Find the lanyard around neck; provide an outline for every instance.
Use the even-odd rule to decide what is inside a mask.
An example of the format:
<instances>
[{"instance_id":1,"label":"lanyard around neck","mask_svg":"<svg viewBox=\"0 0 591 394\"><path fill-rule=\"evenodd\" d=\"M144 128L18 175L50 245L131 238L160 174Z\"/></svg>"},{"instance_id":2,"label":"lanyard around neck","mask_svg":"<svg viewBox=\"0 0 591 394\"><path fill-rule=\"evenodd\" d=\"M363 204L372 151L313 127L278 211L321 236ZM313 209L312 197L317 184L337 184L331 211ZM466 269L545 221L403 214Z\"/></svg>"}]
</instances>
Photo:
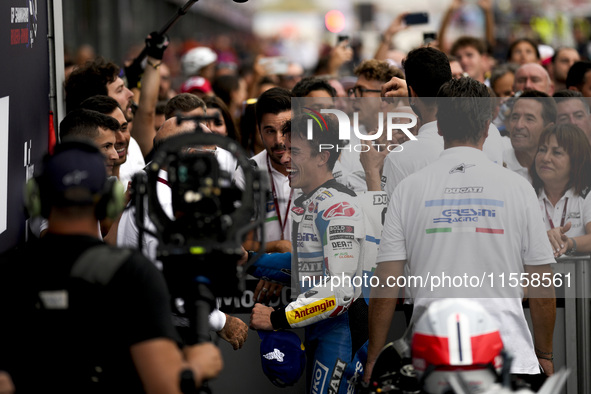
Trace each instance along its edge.
<instances>
[{"instance_id":1,"label":"lanyard around neck","mask_svg":"<svg viewBox=\"0 0 591 394\"><path fill-rule=\"evenodd\" d=\"M267 154L267 167L272 190L272 193L274 204L275 209L280 227L281 233L281 240L285 239L284 238L284 230L288 221L288 217L293 191L294 190L290 188L289 200L285 211L285 215L282 217L277 196L277 194L271 167L269 156Z\"/></svg>"},{"instance_id":2,"label":"lanyard around neck","mask_svg":"<svg viewBox=\"0 0 591 394\"><path fill-rule=\"evenodd\" d=\"M566 215L568 201L568 197L566 197L560 225L560 227L564 227ZM555 228L554 224L548 212L546 203L544 203L545 212L550 225L551 229Z\"/></svg>"}]
</instances>

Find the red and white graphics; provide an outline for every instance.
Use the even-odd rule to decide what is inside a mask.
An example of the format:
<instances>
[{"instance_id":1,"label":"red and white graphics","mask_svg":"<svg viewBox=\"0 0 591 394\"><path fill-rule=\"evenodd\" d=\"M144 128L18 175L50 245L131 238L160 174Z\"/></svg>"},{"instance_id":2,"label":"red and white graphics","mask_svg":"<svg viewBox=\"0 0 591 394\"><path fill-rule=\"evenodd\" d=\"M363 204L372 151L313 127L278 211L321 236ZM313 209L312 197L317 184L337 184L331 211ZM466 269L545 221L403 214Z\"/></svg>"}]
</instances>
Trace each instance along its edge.
<instances>
[{"instance_id":1,"label":"red and white graphics","mask_svg":"<svg viewBox=\"0 0 591 394\"><path fill-rule=\"evenodd\" d=\"M442 393L449 389L448 382L449 375L459 372L470 387L484 389L495 382L496 376L493 371L502 368L502 358L500 354L503 348L503 344L497 324L481 305L475 301L463 299L446 299L434 302L417 321L412 343L412 351L413 363L419 377L423 376L425 391L429 393Z\"/></svg>"}]
</instances>

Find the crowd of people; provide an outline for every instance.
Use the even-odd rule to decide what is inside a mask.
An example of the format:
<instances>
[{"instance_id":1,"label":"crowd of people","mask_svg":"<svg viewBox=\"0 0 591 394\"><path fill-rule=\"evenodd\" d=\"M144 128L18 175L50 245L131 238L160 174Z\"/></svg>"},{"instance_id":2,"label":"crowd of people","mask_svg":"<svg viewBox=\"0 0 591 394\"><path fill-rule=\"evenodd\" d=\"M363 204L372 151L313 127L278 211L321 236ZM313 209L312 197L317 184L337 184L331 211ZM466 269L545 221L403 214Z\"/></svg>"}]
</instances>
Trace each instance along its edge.
<instances>
[{"instance_id":1,"label":"crowd of people","mask_svg":"<svg viewBox=\"0 0 591 394\"><path fill-rule=\"evenodd\" d=\"M138 215L127 194L134 174L141 173L169 139L188 133L215 133L237 142L268 181L263 226L245 235L241 265L253 254L292 255L292 266L273 262L282 279L263 274L253 294L257 302L248 323L214 308L209 315L209 329L239 350L247 339L248 328L266 331L305 327L307 392L350 392L369 380L380 350L384 347L394 312L400 303L411 326L436 298L471 298L491 315L505 350L513 356L510 372L516 380L536 391L553 372L553 337L556 313L554 285L535 286L533 280L509 290L492 280L486 289L430 289L426 286L375 286L365 290L350 281L367 273L383 282L408 275L424 278L443 272L451 276L503 277L513 273L530 278L551 276L556 257L591 252L591 60L582 58L576 48L558 47L542 57L538 43L527 37L512 42L504 59L495 59L491 0L478 2L486 16L485 39L469 36L446 42L448 22L462 4L454 0L445 15L437 38L405 54L393 47L393 37L405 28L405 14L396 16L384 34L373 59L358 59L346 38L325 51L314 71L279 57L254 54L245 62L226 45L223 50L197 44L172 59L168 37L154 33L147 36L144 64L118 65L98 55L69 67L65 87L67 114L59 126L59 142L26 192L28 212L45 218L37 232L40 238L4 255L0 269L2 311L6 317L27 310L27 317L1 327L0 375L0 386L26 391L54 388L67 392L170 392L187 391L218 375L223 365L218 348L182 333L183 300L170 302L158 255L159 240L149 210ZM189 146L187 152L214 155L222 175L240 190L245 190L245 174L229 151L215 146ZM178 216L166 166L159 171L157 188L160 204L171 218ZM423 373L469 365L451 358L429 368L418 354L413 366ZM278 298L284 286L291 287L293 302L275 309L267 305ZM41 376L30 377L30 361L47 366ZM478 364L498 368L498 352ZM533 328L528 328L522 302L527 297ZM448 388L446 380L425 387ZM347 138L343 139L342 123L346 117ZM26 283L16 290L9 283Z\"/></svg>"}]
</instances>

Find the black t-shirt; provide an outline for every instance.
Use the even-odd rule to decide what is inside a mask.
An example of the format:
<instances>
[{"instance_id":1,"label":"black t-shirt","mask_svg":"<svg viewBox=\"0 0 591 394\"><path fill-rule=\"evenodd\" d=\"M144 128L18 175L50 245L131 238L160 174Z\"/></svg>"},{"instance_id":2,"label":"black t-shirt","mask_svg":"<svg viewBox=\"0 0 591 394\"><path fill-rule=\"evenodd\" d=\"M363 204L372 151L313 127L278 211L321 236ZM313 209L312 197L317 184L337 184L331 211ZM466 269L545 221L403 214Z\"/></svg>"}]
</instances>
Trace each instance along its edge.
<instances>
[{"instance_id":1,"label":"black t-shirt","mask_svg":"<svg viewBox=\"0 0 591 394\"><path fill-rule=\"evenodd\" d=\"M91 259L83 278L71 274L72 267L81 254L90 248L103 243L97 239L85 236L64 236L49 234L40 240L0 257L0 368L10 372L18 392L143 392L142 386L130 356L129 349L131 345L154 338L168 338L181 343L173 324L168 292L162 275L148 259L136 252L126 252L108 246L110 258L106 259L96 252L96 259Z\"/></svg>"}]
</instances>

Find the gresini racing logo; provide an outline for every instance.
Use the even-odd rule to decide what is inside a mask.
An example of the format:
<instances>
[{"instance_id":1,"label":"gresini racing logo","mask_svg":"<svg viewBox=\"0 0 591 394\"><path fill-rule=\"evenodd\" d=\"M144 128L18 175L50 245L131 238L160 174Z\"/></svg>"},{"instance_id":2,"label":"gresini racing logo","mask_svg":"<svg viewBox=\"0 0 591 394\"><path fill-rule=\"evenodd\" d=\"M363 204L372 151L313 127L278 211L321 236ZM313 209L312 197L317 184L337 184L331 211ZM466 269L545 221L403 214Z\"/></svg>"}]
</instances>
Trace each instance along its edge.
<instances>
[{"instance_id":1,"label":"gresini racing logo","mask_svg":"<svg viewBox=\"0 0 591 394\"><path fill-rule=\"evenodd\" d=\"M264 358L268 360L276 360L281 363L282 362L284 361L284 353L282 353L279 349L275 348L274 348L273 352L269 352L269 353L263 355Z\"/></svg>"},{"instance_id":2,"label":"gresini racing logo","mask_svg":"<svg viewBox=\"0 0 591 394\"><path fill-rule=\"evenodd\" d=\"M376 140L381 137L384 131L384 123L386 123L387 140L392 141L393 137L393 130L400 130L411 140L418 140L409 130L417 124L417 119L416 115L402 112L390 112L386 113L386 122L384 122L384 112L378 112L378 129L376 133L369 135L361 133L359 129L359 116L358 112L353 112L353 121L352 125L349 117L345 112L335 109L321 109L320 113L311 109L306 108L309 112L307 113L309 117L307 125L307 140L313 140L313 126L315 122L323 133L328 127L324 117L320 114L333 114L337 117L339 125L339 140L351 140L351 127L356 136L361 140L372 141ZM371 148L366 144L360 144L353 146L349 145L345 147L341 147L330 144L319 144L319 151L326 150L337 149L337 151L354 149L357 152L366 152ZM396 144L391 145L377 144L373 144L376 150L381 151L385 149L389 151L401 151L400 145ZM401 124L392 122L396 118L410 119L410 123Z\"/></svg>"},{"instance_id":3,"label":"gresini racing logo","mask_svg":"<svg viewBox=\"0 0 591 394\"><path fill-rule=\"evenodd\" d=\"M496 217L496 211L488 209L474 209L468 208L466 209L447 209L441 212L443 217L435 218L433 220L434 223L445 223L468 222L478 222L478 217Z\"/></svg>"}]
</instances>

